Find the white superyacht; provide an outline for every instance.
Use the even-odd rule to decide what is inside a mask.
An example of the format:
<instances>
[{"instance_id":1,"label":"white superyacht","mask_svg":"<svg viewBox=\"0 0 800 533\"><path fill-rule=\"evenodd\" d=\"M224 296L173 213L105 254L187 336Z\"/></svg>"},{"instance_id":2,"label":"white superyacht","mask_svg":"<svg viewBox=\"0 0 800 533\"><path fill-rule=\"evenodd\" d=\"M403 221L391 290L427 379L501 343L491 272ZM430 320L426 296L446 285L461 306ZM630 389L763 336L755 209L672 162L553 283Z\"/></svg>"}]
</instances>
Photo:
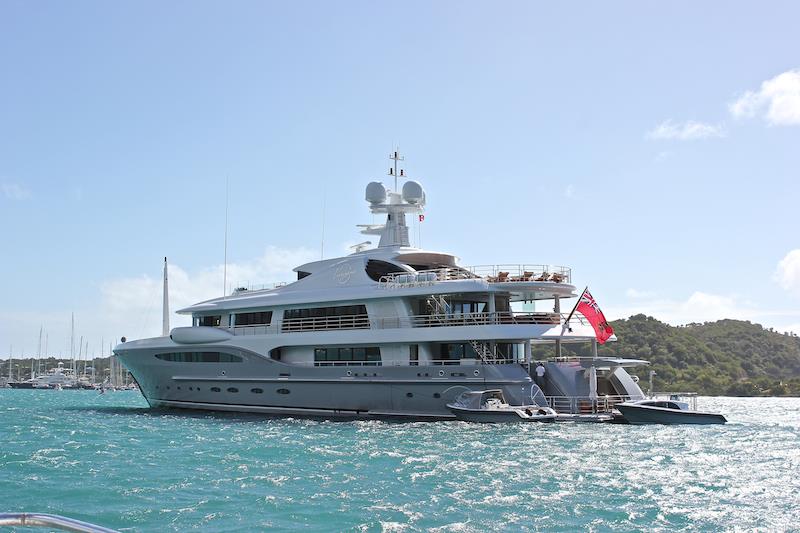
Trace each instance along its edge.
<instances>
[{"instance_id":1,"label":"white superyacht","mask_svg":"<svg viewBox=\"0 0 800 533\"><path fill-rule=\"evenodd\" d=\"M133 376L150 406L261 413L273 415L337 417L404 417L418 419L454 418L448 405L465 391L500 390L511 405L537 404L576 414L609 410L610 404L645 398L635 378L625 370L644 361L596 357L568 358L560 356L563 343L597 343L593 328L577 314L568 320L562 312L562 300L577 297L569 268L535 264L461 267L455 255L411 247L406 217L422 215L427 199L420 183L407 180L399 190L397 183L399 155L394 154L394 189L376 181L367 185L365 198L372 213L387 217L384 224L362 226L362 233L380 236L377 248L359 247L348 256L311 262L294 268L297 281L270 289L238 289L229 295L196 304L178 312L192 315L192 327L176 327L161 337L123 342L113 350ZM537 383L532 377L532 345L551 344L553 356L543 361L546 372Z\"/></svg>"}]
</instances>

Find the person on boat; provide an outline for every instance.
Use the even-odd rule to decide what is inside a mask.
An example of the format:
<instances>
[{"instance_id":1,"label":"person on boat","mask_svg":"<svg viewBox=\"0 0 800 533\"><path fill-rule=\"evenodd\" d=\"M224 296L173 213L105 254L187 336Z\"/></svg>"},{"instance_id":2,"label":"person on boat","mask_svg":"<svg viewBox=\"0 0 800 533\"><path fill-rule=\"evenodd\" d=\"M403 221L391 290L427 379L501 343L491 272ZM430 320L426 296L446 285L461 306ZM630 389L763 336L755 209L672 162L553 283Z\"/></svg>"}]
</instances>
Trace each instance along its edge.
<instances>
[{"instance_id":1,"label":"person on boat","mask_svg":"<svg viewBox=\"0 0 800 533\"><path fill-rule=\"evenodd\" d=\"M536 382L539 387L543 389L544 387L544 378L546 370L542 362L539 362L535 370L536 376Z\"/></svg>"}]
</instances>

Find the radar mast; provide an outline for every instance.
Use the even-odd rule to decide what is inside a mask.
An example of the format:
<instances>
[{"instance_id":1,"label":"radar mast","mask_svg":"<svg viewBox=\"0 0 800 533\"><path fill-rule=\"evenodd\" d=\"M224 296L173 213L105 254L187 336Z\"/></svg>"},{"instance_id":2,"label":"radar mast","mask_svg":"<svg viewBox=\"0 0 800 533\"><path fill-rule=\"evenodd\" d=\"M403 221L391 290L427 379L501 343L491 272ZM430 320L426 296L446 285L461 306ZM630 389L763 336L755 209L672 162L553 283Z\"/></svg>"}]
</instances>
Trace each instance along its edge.
<instances>
[{"instance_id":1,"label":"radar mast","mask_svg":"<svg viewBox=\"0 0 800 533\"><path fill-rule=\"evenodd\" d=\"M394 151L389 157L393 164L387 173L394 178L394 190L389 190L382 182L370 182L366 187L365 197L373 214L385 213L387 217L385 224L360 225L363 234L372 235L380 235L379 247L400 246L410 247L409 232L405 217L405 213L422 213L425 205L425 193L421 184L416 181L410 180L405 182L400 190L398 186L398 177L404 178L408 177L403 169L398 168L398 163L405 160L398 151Z\"/></svg>"}]
</instances>

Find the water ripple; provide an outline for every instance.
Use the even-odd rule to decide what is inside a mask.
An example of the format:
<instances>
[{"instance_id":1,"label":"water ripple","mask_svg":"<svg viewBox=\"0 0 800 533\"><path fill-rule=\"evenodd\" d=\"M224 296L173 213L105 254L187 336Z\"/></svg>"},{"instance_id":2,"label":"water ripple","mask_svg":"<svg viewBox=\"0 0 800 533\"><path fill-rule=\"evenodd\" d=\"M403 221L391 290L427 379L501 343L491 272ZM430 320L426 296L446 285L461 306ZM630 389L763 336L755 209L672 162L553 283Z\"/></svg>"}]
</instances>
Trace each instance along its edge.
<instances>
[{"instance_id":1,"label":"water ripple","mask_svg":"<svg viewBox=\"0 0 800 533\"><path fill-rule=\"evenodd\" d=\"M376 421L339 422L148 410L136 393L97 394L93 392L0 390L0 497L6 510L33 510L63 514L128 531L295 529L331 531L450 531L589 530L593 531L798 530L800 524L800 399L701 398L702 406L727 413L731 422L725 426L644 427L580 424L488 426L457 422L396 424Z\"/></svg>"}]
</instances>

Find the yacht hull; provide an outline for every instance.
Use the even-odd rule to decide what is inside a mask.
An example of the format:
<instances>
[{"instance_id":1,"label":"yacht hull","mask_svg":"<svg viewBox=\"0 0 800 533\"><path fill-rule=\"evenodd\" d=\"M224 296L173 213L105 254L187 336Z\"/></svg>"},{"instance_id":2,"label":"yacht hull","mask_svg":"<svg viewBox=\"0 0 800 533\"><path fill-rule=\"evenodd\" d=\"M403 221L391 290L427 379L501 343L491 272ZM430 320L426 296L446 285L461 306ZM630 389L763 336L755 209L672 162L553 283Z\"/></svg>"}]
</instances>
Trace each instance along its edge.
<instances>
[{"instance_id":1,"label":"yacht hull","mask_svg":"<svg viewBox=\"0 0 800 533\"><path fill-rule=\"evenodd\" d=\"M529 402L530 390L533 383L525 368L518 364L495 364L392 366L340 366L324 367L287 364L241 350L229 349L243 357L244 362L194 364L166 362L155 358L151 350L119 350L118 355L133 376L151 407L259 413L275 416L306 416L340 418L365 417L424 419L428 418L451 419L455 417L446 405L466 390L502 389L507 397L520 404Z\"/></svg>"}]
</instances>

